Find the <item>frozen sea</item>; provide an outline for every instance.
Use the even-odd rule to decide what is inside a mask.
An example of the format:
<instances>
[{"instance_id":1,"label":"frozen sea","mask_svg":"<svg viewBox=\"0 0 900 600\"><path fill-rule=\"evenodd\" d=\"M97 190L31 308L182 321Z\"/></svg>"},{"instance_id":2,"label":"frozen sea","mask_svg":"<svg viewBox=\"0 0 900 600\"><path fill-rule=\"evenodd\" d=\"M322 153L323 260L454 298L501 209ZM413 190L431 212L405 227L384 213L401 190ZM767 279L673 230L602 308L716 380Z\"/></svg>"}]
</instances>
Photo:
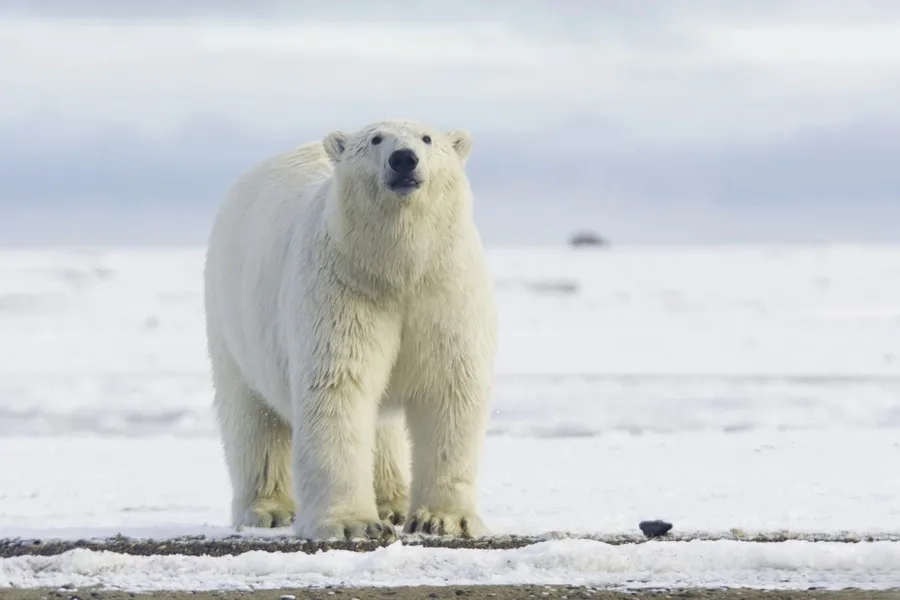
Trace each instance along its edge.
<instances>
[{"instance_id":1,"label":"frozen sea","mask_svg":"<svg viewBox=\"0 0 900 600\"><path fill-rule=\"evenodd\" d=\"M482 501L485 521L497 534L635 533L640 519L666 518L681 532L757 531L899 533L900 521L900 246L787 246L489 249L500 312L500 339L492 417L484 459ZM229 487L212 416L202 317L202 248L170 250L0 250L0 537L81 538L120 534L161 538L185 534L228 535ZM343 584L583 583L603 586L900 587L900 542L850 544L795 541L771 544L727 541L655 542L617 546L570 538L507 551L429 549L399 544L367 554L335 552L313 555L250 553L233 557L134 557L80 549L60 556L0 558L0 586L101 585L139 589L206 589Z\"/></svg>"}]
</instances>

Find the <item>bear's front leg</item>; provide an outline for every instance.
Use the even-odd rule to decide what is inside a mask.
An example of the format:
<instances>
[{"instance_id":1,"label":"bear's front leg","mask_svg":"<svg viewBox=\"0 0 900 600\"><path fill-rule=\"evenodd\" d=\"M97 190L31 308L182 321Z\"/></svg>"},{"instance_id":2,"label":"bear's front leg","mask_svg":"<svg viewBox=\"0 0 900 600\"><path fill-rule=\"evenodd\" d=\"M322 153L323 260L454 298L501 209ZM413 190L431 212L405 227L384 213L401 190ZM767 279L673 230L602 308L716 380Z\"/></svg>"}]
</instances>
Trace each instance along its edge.
<instances>
[{"instance_id":1,"label":"bear's front leg","mask_svg":"<svg viewBox=\"0 0 900 600\"><path fill-rule=\"evenodd\" d=\"M463 257L456 270L452 269L420 296L404 330L404 347L396 365L407 399L407 423L412 443L413 467L410 510L405 532L479 538L489 533L478 512L478 478L490 409L490 400L497 335L496 310L489 278L479 251L468 258Z\"/></svg>"},{"instance_id":2,"label":"bear's front leg","mask_svg":"<svg viewBox=\"0 0 900 600\"><path fill-rule=\"evenodd\" d=\"M293 384L293 480L298 507L294 527L296 534L308 539L361 539L392 537L395 533L391 524L381 522L376 504L374 475L378 405L388 381L399 343L399 325L372 311L360 311L351 316L346 312L326 326L321 323L312 336L311 350L297 364L301 373Z\"/></svg>"},{"instance_id":3,"label":"bear's front leg","mask_svg":"<svg viewBox=\"0 0 900 600\"><path fill-rule=\"evenodd\" d=\"M405 527L405 532L474 538L480 537L489 533L479 514L477 481L489 410L489 386L487 381L472 381L471 377L460 377L430 397L411 403L407 411L409 427L413 443L413 469L410 518Z\"/></svg>"}]
</instances>

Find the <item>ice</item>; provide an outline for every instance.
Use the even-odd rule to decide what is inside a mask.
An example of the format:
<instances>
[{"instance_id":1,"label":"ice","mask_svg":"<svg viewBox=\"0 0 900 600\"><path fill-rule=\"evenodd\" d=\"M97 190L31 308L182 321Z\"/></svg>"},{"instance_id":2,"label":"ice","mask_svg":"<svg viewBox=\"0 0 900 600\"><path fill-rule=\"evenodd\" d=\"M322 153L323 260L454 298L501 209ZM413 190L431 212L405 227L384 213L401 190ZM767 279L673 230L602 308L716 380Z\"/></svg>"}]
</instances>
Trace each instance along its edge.
<instances>
[{"instance_id":1,"label":"ice","mask_svg":"<svg viewBox=\"0 0 900 600\"><path fill-rule=\"evenodd\" d=\"M492 432L529 436L602 434L611 431L751 430L776 428L899 427L900 417L900 246L820 246L800 247L628 248L597 251L562 249L494 249L489 255L497 286L501 324ZM8 435L94 433L214 435L202 318L202 248L160 251L5 251L0 256L0 433Z\"/></svg>"},{"instance_id":2,"label":"ice","mask_svg":"<svg viewBox=\"0 0 900 600\"><path fill-rule=\"evenodd\" d=\"M796 246L489 250L500 310L500 340L493 408L484 460L482 502L487 523L499 534L636 532L639 520L665 518L680 532L729 531L900 532L900 246ZM116 535L162 538L186 534L228 535L229 487L210 407L211 393L203 335L202 248L162 250L45 250L0 252L0 537L80 538ZM558 540L523 549L488 553L396 546L365 556L334 553L312 556L255 553L230 558L134 557L79 551L56 557L2 559L0 585L101 584L143 589L155 586L206 588L334 583L377 584L581 581L599 585L745 585L776 587L899 585L898 542L842 544L715 542L668 542L614 547L587 540Z\"/></svg>"}]
</instances>

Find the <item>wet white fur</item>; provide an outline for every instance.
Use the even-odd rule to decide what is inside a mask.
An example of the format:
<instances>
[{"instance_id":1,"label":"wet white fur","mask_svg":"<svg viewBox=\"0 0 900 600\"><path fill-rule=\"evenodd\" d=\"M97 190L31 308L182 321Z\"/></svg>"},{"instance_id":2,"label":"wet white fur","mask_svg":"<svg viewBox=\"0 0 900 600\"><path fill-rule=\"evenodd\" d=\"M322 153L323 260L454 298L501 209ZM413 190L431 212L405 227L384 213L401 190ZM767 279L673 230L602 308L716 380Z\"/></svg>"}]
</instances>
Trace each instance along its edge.
<instances>
[{"instance_id":1,"label":"wet white fur","mask_svg":"<svg viewBox=\"0 0 900 600\"><path fill-rule=\"evenodd\" d=\"M478 512L477 480L487 418L496 340L495 305L480 238L472 219L472 198L464 167L472 143L466 132L443 133L421 123L395 120L371 124L355 134L333 133L320 142L303 145L259 164L239 179L221 206L210 236L205 273L205 300L216 409L233 489L233 525L264 526L288 524L296 508L295 533L318 539L372 534L372 525L394 514L411 514L409 521L459 536L465 524L474 537L486 533ZM390 191L388 157L395 148L414 149L420 160L416 173L425 181L420 189L403 196Z\"/></svg>"}]
</instances>

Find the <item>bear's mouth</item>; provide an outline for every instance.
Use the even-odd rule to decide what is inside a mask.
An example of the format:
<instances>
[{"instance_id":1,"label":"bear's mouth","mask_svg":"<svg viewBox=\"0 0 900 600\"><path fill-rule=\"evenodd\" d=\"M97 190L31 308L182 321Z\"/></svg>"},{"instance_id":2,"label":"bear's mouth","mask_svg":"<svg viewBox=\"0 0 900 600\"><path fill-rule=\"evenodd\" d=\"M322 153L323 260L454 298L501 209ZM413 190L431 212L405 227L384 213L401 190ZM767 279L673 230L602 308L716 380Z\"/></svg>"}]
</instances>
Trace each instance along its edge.
<instances>
[{"instance_id":1,"label":"bear's mouth","mask_svg":"<svg viewBox=\"0 0 900 600\"><path fill-rule=\"evenodd\" d=\"M400 194L407 194L419 188L422 184L421 180L412 176L404 175L402 176L397 176L389 181L387 187L393 192Z\"/></svg>"}]
</instances>

